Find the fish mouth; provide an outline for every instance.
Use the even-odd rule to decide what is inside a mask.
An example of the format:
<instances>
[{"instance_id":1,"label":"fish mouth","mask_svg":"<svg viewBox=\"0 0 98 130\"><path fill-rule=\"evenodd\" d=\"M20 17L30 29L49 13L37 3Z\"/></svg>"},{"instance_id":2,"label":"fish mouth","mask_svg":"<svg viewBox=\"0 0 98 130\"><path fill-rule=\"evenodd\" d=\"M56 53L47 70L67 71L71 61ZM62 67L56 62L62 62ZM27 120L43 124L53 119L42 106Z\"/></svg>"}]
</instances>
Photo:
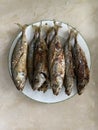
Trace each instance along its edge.
<instances>
[{"instance_id":1,"label":"fish mouth","mask_svg":"<svg viewBox=\"0 0 98 130\"><path fill-rule=\"evenodd\" d=\"M79 95L80 95L84 92L85 86L84 87L82 86L77 86L77 90Z\"/></svg>"},{"instance_id":2,"label":"fish mouth","mask_svg":"<svg viewBox=\"0 0 98 130\"><path fill-rule=\"evenodd\" d=\"M60 85L54 84L52 88L53 94L57 96L59 93L61 89L61 87L59 86Z\"/></svg>"},{"instance_id":3,"label":"fish mouth","mask_svg":"<svg viewBox=\"0 0 98 130\"><path fill-rule=\"evenodd\" d=\"M57 96L59 93L58 91L57 93L57 91L53 89L53 94Z\"/></svg>"},{"instance_id":4,"label":"fish mouth","mask_svg":"<svg viewBox=\"0 0 98 130\"><path fill-rule=\"evenodd\" d=\"M71 94L73 86L73 83L72 85L70 84L68 88L65 88L65 93L69 96Z\"/></svg>"},{"instance_id":5,"label":"fish mouth","mask_svg":"<svg viewBox=\"0 0 98 130\"><path fill-rule=\"evenodd\" d=\"M25 80L23 78L23 81L19 81L19 80L15 82L16 88L21 91L24 89Z\"/></svg>"},{"instance_id":6,"label":"fish mouth","mask_svg":"<svg viewBox=\"0 0 98 130\"><path fill-rule=\"evenodd\" d=\"M17 84L16 88L21 91L24 89L24 85L22 84L18 85Z\"/></svg>"},{"instance_id":7,"label":"fish mouth","mask_svg":"<svg viewBox=\"0 0 98 130\"><path fill-rule=\"evenodd\" d=\"M65 90L65 93L69 96L71 93L71 89L69 90Z\"/></svg>"}]
</instances>

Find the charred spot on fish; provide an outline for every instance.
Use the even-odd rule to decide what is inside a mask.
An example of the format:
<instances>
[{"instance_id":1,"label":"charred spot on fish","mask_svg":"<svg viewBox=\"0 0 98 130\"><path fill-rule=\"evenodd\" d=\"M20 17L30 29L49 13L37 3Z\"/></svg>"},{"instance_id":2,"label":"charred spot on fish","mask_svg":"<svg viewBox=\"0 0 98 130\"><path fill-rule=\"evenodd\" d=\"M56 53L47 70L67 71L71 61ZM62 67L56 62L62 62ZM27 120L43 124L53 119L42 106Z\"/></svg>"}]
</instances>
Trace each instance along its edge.
<instances>
[{"instance_id":1,"label":"charred spot on fish","mask_svg":"<svg viewBox=\"0 0 98 130\"><path fill-rule=\"evenodd\" d=\"M61 45L58 41L55 45L55 46L58 51L61 47Z\"/></svg>"}]
</instances>

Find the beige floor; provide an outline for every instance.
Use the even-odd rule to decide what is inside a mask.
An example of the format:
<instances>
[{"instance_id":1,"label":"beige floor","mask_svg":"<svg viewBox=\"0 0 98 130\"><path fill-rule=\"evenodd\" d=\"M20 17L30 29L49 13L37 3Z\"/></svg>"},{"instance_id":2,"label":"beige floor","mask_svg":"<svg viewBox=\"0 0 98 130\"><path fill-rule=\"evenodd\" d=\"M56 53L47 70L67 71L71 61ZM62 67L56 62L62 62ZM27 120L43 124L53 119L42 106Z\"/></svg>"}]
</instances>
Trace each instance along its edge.
<instances>
[{"instance_id":1,"label":"beige floor","mask_svg":"<svg viewBox=\"0 0 98 130\"><path fill-rule=\"evenodd\" d=\"M0 130L98 130L98 85L97 87L98 81L98 0L0 0L0 58ZM90 83L88 85L84 94L80 96L77 95L70 99L66 101L55 104L45 104L39 103L28 98L16 90L16 89L9 75L8 70L8 64L7 62L9 49L11 45L11 41L15 35L18 29L14 23L18 22L23 24L37 21L42 19L54 19L69 23L78 29L82 34L86 40L91 52L92 63Z\"/></svg>"}]
</instances>

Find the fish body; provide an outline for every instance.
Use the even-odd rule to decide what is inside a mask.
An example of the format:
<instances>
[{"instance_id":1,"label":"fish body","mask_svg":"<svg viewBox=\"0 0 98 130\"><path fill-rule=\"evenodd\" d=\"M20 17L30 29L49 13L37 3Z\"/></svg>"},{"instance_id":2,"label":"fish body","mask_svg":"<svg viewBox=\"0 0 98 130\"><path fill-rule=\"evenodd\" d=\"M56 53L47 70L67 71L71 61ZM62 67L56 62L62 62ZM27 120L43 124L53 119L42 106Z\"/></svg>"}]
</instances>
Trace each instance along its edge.
<instances>
[{"instance_id":1,"label":"fish body","mask_svg":"<svg viewBox=\"0 0 98 130\"><path fill-rule=\"evenodd\" d=\"M28 50L27 63L27 68L28 78L31 85L33 88L33 84L34 72L34 50L35 46L38 41L38 36L37 27L34 33L35 33L35 34L33 38L28 46Z\"/></svg>"},{"instance_id":2,"label":"fish body","mask_svg":"<svg viewBox=\"0 0 98 130\"><path fill-rule=\"evenodd\" d=\"M19 90L23 90L26 80L27 76L27 71L26 67L27 63L27 55L28 45L26 40L25 29L23 29L22 32L22 37L20 37L14 49L12 56L11 67L12 73L12 77L17 89Z\"/></svg>"},{"instance_id":3,"label":"fish body","mask_svg":"<svg viewBox=\"0 0 98 130\"><path fill-rule=\"evenodd\" d=\"M54 94L57 95L58 95L62 87L63 83L64 76L65 72L65 64L64 53L61 42L60 41L57 35L56 35L53 40L50 44L49 51L49 64L50 78L51 86Z\"/></svg>"},{"instance_id":4,"label":"fish body","mask_svg":"<svg viewBox=\"0 0 98 130\"><path fill-rule=\"evenodd\" d=\"M73 56L74 58L75 72L77 80L77 90L79 95L83 93L85 87L89 81L89 70L86 57L85 58L85 54L79 45L77 39L77 35L76 33L75 39L75 43L73 47Z\"/></svg>"},{"instance_id":5,"label":"fish body","mask_svg":"<svg viewBox=\"0 0 98 130\"><path fill-rule=\"evenodd\" d=\"M72 91L72 89L74 85L74 68L73 64L72 51L72 47L71 43L72 35L73 35L71 31L70 34L70 35L66 43L65 44L64 50L65 58L65 77L64 81L65 91L67 95L70 95Z\"/></svg>"}]
</instances>

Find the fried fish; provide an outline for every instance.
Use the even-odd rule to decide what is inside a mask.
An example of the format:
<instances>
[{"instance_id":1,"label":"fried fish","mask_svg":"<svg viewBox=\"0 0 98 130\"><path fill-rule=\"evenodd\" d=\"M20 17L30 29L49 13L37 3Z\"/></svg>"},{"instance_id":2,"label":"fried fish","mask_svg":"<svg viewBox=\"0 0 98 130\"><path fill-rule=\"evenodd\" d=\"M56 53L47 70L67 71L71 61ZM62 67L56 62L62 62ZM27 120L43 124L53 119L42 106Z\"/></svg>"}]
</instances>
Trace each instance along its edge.
<instances>
[{"instance_id":1,"label":"fried fish","mask_svg":"<svg viewBox=\"0 0 98 130\"><path fill-rule=\"evenodd\" d=\"M53 92L54 95L58 95L63 85L63 83L65 72L65 64L64 53L62 45L57 34L58 30L58 28L54 28L56 33L56 34L49 46L49 66L50 76L50 80L51 84L50 82Z\"/></svg>"},{"instance_id":2,"label":"fried fish","mask_svg":"<svg viewBox=\"0 0 98 130\"><path fill-rule=\"evenodd\" d=\"M28 50L27 63L27 72L30 85L33 87L33 83L34 73L34 48L36 44L38 41L39 32L38 31L38 27L35 27L35 29L34 36L32 40L28 46Z\"/></svg>"},{"instance_id":3,"label":"fried fish","mask_svg":"<svg viewBox=\"0 0 98 130\"><path fill-rule=\"evenodd\" d=\"M39 39L37 43L36 44L34 51L34 81L32 82L34 82L33 86L33 90L40 90L40 89L44 83L45 86L45 83L48 77L48 64L47 59L48 55L47 51L48 51L46 43L44 39L41 35L41 28L40 26L39 38L37 39Z\"/></svg>"},{"instance_id":4,"label":"fried fish","mask_svg":"<svg viewBox=\"0 0 98 130\"><path fill-rule=\"evenodd\" d=\"M85 54L79 44L77 38L78 32L76 32L75 37L75 42L72 48L73 48L73 57L74 59L75 73L77 81L77 90L79 95L81 95L83 92L85 87L89 81L89 74L90 72L88 67L87 60L85 56Z\"/></svg>"},{"instance_id":5,"label":"fried fish","mask_svg":"<svg viewBox=\"0 0 98 130\"><path fill-rule=\"evenodd\" d=\"M64 47L65 61L65 76L64 81L65 91L67 95L70 95L72 91L72 89L74 85L74 68L73 64L72 51L72 47L71 43L73 38L75 38L73 36L73 32L71 31L70 30L69 37L66 42Z\"/></svg>"},{"instance_id":6,"label":"fried fish","mask_svg":"<svg viewBox=\"0 0 98 130\"><path fill-rule=\"evenodd\" d=\"M26 69L27 61L27 55L28 45L25 32L27 26L23 26L23 27L19 24L18 24L22 29L22 35L17 42L16 46L15 47L12 55L11 66L12 73L12 77L17 89L19 90L23 90L23 88L24 88L27 77L27 67Z\"/></svg>"}]
</instances>

